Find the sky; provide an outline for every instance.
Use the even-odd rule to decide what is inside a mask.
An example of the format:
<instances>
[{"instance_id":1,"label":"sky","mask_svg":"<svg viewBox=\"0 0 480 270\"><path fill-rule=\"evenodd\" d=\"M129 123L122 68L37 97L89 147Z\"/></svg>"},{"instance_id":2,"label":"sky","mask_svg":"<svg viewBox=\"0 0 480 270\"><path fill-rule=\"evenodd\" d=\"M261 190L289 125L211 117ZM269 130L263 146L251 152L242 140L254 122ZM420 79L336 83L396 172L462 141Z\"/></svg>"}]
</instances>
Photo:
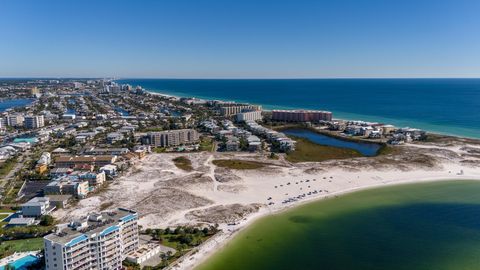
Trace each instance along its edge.
<instances>
[{"instance_id":1,"label":"sky","mask_svg":"<svg viewBox=\"0 0 480 270\"><path fill-rule=\"evenodd\" d=\"M346 78L480 77L480 1L476 0L243 0L157 0L56 0L0 0L0 77L107 77L140 78Z\"/></svg>"}]
</instances>

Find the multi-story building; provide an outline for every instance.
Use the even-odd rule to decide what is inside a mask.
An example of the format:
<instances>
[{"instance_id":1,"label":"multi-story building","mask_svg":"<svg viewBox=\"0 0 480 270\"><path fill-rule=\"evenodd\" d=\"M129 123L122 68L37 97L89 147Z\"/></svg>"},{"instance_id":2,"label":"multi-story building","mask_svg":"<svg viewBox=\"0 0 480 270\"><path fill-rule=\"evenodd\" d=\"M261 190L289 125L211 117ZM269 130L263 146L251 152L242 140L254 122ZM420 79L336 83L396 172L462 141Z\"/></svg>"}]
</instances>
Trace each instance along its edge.
<instances>
[{"instance_id":1,"label":"multi-story building","mask_svg":"<svg viewBox=\"0 0 480 270\"><path fill-rule=\"evenodd\" d=\"M40 93L39 89L36 87L32 87L30 90L30 95L34 97L38 96Z\"/></svg>"},{"instance_id":2,"label":"multi-story building","mask_svg":"<svg viewBox=\"0 0 480 270\"><path fill-rule=\"evenodd\" d=\"M237 122L254 121L262 120L262 116L261 111L251 111L249 112L244 112L236 114L236 120Z\"/></svg>"},{"instance_id":3,"label":"multi-story building","mask_svg":"<svg viewBox=\"0 0 480 270\"><path fill-rule=\"evenodd\" d=\"M113 155L99 155L97 156L60 156L55 159L55 166L62 168L73 168L77 166L91 165L100 167L114 163L116 161L117 157Z\"/></svg>"},{"instance_id":4,"label":"multi-story building","mask_svg":"<svg viewBox=\"0 0 480 270\"><path fill-rule=\"evenodd\" d=\"M23 115L17 114L13 114L15 115L10 115L6 116L6 124L9 126L14 127L23 126L24 124L25 119Z\"/></svg>"},{"instance_id":5,"label":"multi-story building","mask_svg":"<svg viewBox=\"0 0 480 270\"><path fill-rule=\"evenodd\" d=\"M68 176L64 176L52 181L43 188L43 193L46 195L70 195L74 196L78 198L85 198L90 191L89 181L87 180L73 179Z\"/></svg>"},{"instance_id":6,"label":"multi-story building","mask_svg":"<svg viewBox=\"0 0 480 270\"><path fill-rule=\"evenodd\" d=\"M232 116L242 112L255 111L261 111L262 107L258 105L243 104L231 103L224 103L226 104L221 104L219 109L220 113L224 116Z\"/></svg>"},{"instance_id":7,"label":"multi-story building","mask_svg":"<svg viewBox=\"0 0 480 270\"><path fill-rule=\"evenodd\" d=\"M126 154L130 152L131 151L127 148L99 148L93 147L88 149L83 153L90 155L115 155L117 156Z\"/></svg>"},{"instance_id":8,"label":"multi-story building","mask_svg":"<svg viewBox=\"0 0 480 270\"><path fill-rule=\"evenodd\" d=\"M49 198L45 197L34 197L29 201L23 204L22 205L22 215L25 217L39 217L43 215L47 214L52 210L54 210L50 207L50 203Z\"/></svg>"},{"instance_id":9,"label":"multi-story building","mask_svg":"<svg viewBox=\"0 0 480 270\"><path fill-rule=\"evenodd\" d=\"M332 113L327 111L307 110L272 110L272 120L276 121L293 122L305 122L326 121L332 121Z\"/></svg>"},{"instance_id":10,"label":"multi-story building","mask_svg":"<svg viewBox=\"0 0 480 270\"><path fill-rule=\"evenodd\" d=\"M131 210L120 208L115 211L89 215L86 220L71 223L68 227L55 233L48 235L44 237L45 262L47 270L67 270L102 269L117 270L122 269L122 262L126 257L127 254L138 249L139 242L138 237L138 214Z\"/></svg>"},{"instance_id":11,"label":"multi-story building","mask_svg":"<svg viewBox=\"0 0 480 270\"><path fill-rule=\"evenodd\" d=\"M179 130L172 130L157 132L149 132L145 138L144 141L145 144L149 144L158 147L169 147L182 145L191 144L195 143L199 141L199 135L197 131L193 129L181 129Z\"/></svg>"},{"instance_id":12,"label":"multi-story building","mask_svg":"<svg viewBox=\"0 0 480 270\"><path fill-rule=\"evenodd\" d=\"M26 128L31 129L41 128L41 127L45 126L44 120L44 116L42 115L38 115L36 116L27 116L26 115L24 124Z\"/></svg>"},{"instance_id":13,"label":"multi-story building","mask_svg":"<svg viewBox=\"0 0 480 270\"><path fill-rule=\"evenodd\" d=\"M78 175L79 179L82 181L88 181L89 189L92 191L97 189L103 185L106 181L106 176L105 172L101 172L97 173L93 172L80 172L78 173L74 172L74 174Z\"/></svg>"}]
</instances>

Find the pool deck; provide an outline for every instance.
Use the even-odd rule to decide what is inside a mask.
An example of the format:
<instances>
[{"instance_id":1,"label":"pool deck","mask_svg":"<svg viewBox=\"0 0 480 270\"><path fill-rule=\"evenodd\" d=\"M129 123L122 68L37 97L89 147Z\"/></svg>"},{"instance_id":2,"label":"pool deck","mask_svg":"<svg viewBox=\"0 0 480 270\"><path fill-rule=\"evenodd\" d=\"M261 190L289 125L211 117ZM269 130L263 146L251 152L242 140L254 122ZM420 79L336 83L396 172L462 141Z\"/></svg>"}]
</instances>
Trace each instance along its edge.
<instances>
[{"instance_id":1,"label":"pool deck","mask_svg":"<svg viewBox=\"0 0 480 270\"><path fill-rule=\"evenodd\" d=\"M4 265L5 266L9 264L15 263L16 261L28 256L37 256L37 254L41 251L39 250L35 251L21 252L16 252L13 254L5 258L0 259L0 270L4 269Z\"/></svg>"}]
</instances>

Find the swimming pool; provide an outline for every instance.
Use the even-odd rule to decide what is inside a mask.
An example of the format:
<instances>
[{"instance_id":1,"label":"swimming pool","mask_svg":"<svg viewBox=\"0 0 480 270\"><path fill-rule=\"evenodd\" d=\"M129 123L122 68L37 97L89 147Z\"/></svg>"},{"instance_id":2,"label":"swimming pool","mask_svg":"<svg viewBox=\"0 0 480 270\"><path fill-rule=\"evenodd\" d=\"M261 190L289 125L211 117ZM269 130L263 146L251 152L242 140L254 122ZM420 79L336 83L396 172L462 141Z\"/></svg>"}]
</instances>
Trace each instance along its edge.
<instances>
[{"instance_id":1,"label":"swimming pool","mask_svg":"<svg viewBox=\"0 0 480 270\"><path fill-rule=\"evenodd\" d=\"M40 259L35 256L31 255L28 255L19 259L18 259L12 263L10 263L10 266L12 266L16 269L14 270L26 270L28 266L38 261ZM0 270L4 270L5 268L5 266L0 266Z\"/></svg>"},{"instance_id":2,"label":"swimming pool","mask_svg":"<svg viewBox=\"0 0 480 270\"><path fill-rule=\"evenodd\" d=\"M15 143L26 142L32 144L34 144L38 142L38 139L34 137L30 138L15 138L13 142Z\"/></svg>"}]
</instances>

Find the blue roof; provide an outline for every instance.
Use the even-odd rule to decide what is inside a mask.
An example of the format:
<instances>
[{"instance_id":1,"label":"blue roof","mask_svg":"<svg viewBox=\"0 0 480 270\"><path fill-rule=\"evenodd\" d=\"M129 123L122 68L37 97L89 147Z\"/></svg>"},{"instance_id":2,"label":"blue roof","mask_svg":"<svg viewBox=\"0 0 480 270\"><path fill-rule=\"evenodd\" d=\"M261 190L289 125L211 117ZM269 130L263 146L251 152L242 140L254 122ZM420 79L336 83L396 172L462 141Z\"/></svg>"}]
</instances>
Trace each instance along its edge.
<instances>
[{"instance_id":1,"label":"blue roof","mask_svg":"<svg viewBox=\"0 0 480 270\"><path fill-rule=\"evenodd\" d=\"M83 241L88 239L88 236L84 234L81 235L71 240L67 243L65 245L66 247L70 247L79 243Z\"/></svg>"},{"instance_id":2,"label":"blue roof","mask_svg":"<svg viewBox=\"0 0 480 270\"><path fill-rule=\"evenodd\" d=\"M137 218L137 215L135 214L130 214L128 215L121 218L120 217L120 221L124 222L128 222L129 221Z\"/></svg>"},{"instance_id":3,"label":"blue roof","mask_svg":"<svg viewBox=\"0 0 480 270\"><path fill-rule=\"evenodd\" d=\"M120 229L120 227L116 225L112 226L111 226L103 230L99 235L99 236L103 236L115 231Z\"/></svg>"}]
</instances>

